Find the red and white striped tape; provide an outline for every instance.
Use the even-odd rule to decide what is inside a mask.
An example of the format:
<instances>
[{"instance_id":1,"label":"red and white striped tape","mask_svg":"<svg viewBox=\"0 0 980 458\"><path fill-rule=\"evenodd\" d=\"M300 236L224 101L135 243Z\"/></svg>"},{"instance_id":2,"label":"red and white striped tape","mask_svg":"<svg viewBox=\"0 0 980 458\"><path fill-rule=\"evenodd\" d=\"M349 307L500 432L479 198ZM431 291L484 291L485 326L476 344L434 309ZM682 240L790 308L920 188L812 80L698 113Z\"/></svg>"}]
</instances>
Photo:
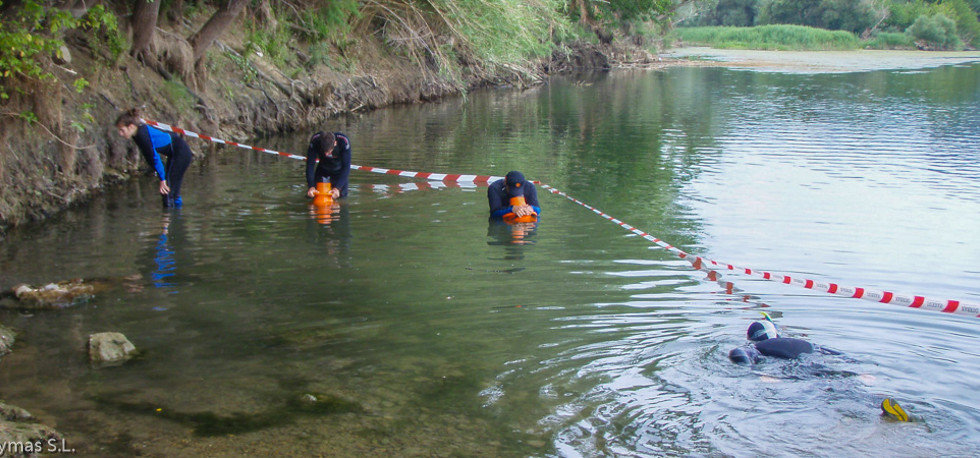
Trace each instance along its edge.
<instances>
[{"instance_id":1,"label":"red and white striped tape","mask_svg":"<svg viewBox=\"0 0 980 458\"><path fill-rule=\"evenodd\" d=\"M912 296L858 287L843 286L836 283L818 281L810 279L777 274L718 262L710 259L692 255L597 209L553 187L539 181L532 181L553 194L560 195L631 232L690 262L695 269L707 271L709 280L718 281L717 271L711 268L726 269L737 274L753 275L770 281L799 286L804 288L844 297L855 298L881 303L980 317L980 305L953 300L940 300L927 298L923 296ZM504 177L481 175L448 174L408 171L353 165L352 169L376 173L454 183L462 182L489 183ZM304 161L305 157L218 139L150 120L144 120L145 123L164 130L217 143L225 144ZM726 285L726 291L732 294L734 287L729 281Z\"/></svg>"},{"instance_id":2,"label":"red and white striped tape","mask_svg":"<svg viewBox=\"0 0 980 458\"><path fill-rule=\"evenodd\" d=\"M417 178L448 182L461 182L488 183L504 178L495 176L485 175L446 174L398 170L364 166L352 164L351 169L375 173L393 175L410 178ZM178 127L154 121L143 119L145 123L163 130L201 139L208 141L271 154L301 160L306 160L305 156L296 155L224 140L185 130Z\"/></svg>"},{"instance_id":3,"label":"red and white striped tape","mask_svg":"<svg viewBox=\"0 0 980 458\"><path fill-rule=\"evenodd\" d=\"M718 280L717 274L711 267L728 270L738 274L752 275L771 281L799 286L809 289L845 297L858 298L880 303L899 305L950 313L969 315L975 317L980 317L980 305L953 300L942 300L932 299L921 296L909 296L886 291L881 291L858 287L843 286L836 283L818 281L810 279L777 274L718 262L710 259L692 255L628 224L612 217L599 210L572 197L565 193L546 184L534 181L551 192L560 195L590 210L598 215L655 244L690 262L694 268L708 271L710 280ZM727 289L730 294L733 288L729 282Z\"/></svg>"}]
</instances>

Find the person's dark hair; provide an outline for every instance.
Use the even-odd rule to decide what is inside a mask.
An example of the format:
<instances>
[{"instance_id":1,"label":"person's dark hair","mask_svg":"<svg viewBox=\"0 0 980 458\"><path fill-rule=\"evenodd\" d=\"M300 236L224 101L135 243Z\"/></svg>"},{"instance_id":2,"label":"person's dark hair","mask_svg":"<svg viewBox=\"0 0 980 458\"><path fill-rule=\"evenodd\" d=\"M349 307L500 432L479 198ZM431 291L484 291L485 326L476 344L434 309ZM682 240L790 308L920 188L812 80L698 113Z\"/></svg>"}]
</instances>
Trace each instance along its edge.
<instances>
[{"instance_id":1,"label":"person's dark hair","mask_svg":"<svg viewBox=\"0 0 980 458\"><path fill-rule=\"evenodd\" d=\"M318 153L324 153L333 147L336 141L336 138L334 134L330 132L322 132L317 134L316 134L312 140L314 150Z\"/></svg>"},{"instance_id":2,"label":"person's dark hair","mask_svg":"<svg viewBox=\"0 0 980 458\"><path fill-rule=\"evenodd\" d=\"M141 118L139 110L136 108L130 108L119 115L116 120L115 125L117 127L132 125L137 125L141 124Z\"/></svg>"}]
</instances>

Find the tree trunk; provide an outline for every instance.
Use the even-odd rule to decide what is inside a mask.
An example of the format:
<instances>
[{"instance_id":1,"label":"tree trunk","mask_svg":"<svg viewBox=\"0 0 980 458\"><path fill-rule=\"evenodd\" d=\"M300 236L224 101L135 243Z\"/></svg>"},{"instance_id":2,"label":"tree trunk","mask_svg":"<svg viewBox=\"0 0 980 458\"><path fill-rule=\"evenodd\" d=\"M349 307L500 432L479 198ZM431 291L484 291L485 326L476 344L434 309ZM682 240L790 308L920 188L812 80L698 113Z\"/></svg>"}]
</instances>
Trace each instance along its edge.
<instances>
[{"instance_id":1,"label":"tree trunk","mask_svg":"<svg viewBox=\"0 0 980 458\"><path fill-rule=\"evenodd\" d=\"M237 16L244 8L248 4L248 0L227 0L215 13L201 29L189 39L191 45L193 50L193 58L196 63L204 57L207 50L213 43L234 20Z\"/></svg>"},{"instance_id":2,"label":"tree trunk","mask_svg":"<svg viewBox=\"0 0 980 458\"><path fill-rule=\"evenodd\" d=\"M577 0L580 12L580 23L584 25L591 25L591 21L589 17L588 9L586 5L586 0Z\"/></svg>"},{"instance_id":3,"label":"tree trunk","mask_svg":"<svg viewBox=\"0 0 980 458\"><path fill-rule=\"evenodd\" d=\"M131 24L133 31L133 43L130 53L136 58L142 61L147 57L152 57L150 54L150 47L157 23L160 4L162 0L135 0L135 4Z\"/></svg>"}]
</instances>

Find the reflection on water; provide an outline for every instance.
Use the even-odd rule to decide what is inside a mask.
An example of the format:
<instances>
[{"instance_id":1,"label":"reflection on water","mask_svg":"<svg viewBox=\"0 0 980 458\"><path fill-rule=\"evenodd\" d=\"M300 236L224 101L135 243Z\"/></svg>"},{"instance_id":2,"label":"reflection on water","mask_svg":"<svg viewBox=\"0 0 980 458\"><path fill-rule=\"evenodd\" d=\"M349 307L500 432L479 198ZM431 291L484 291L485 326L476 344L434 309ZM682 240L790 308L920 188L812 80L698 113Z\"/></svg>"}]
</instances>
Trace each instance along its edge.
<instances>
[{"instance_id":1,"label":"reflection on water","mask_svg":"<svg viewBox=\"0 0 980 458\"><path fill-rule=\"evenodd\" d=\"M176 284L168 281L173 277L176 266L175 253L169 245L169 235L172 216L169 212L164 214L160 236L155 246L155 250L153 260L155 267L150 276L155 287L169 289L171 293L177 293Z\"/></svg>"},{"instance_id":2,"label":"reflection on water","mask_svg":"<svg viewBox=\"0 0 980 458\"><path fill-rule=\"evenodd\" d=\"M153 182L128 183L39 227L22 228L0 246L0 288L79 277L138 278L137 284L109 290L84 306L53 312L1 312L0 320L22 332L17 349L0 362L0 396L60 430L83 455L465 455L519 456L670 455L977 455L980 404L972 395L979 367L976 320L835 297L733 274L717 279L560 196L540 196L547 217L531 227L488 224L484 188L355 172L349 197L326 209L309 208L301 162L226 148L194 167L185 185L191 205L169 214L148 203ZM980 228L978 66L957 66L918 72L874 72L843 75L790 75L705 68L599 74L521 92L475 93L462 100L391 109L335 122L355 140L354 163L419 171L497 174L516 168L692 254L761 269L864 287L978 302ZM745 343L745 328L765 309L787 334L842 352L744 367L729 363L727 351ZM81 351L89 333L121 330L142 350L142 357L121 367L90 368ZM881 418L878 404L884 396L896 398L919 422L897 423ZM307 134L250 142L280 151L303 151Z\"/></svg>"}]
</instances>

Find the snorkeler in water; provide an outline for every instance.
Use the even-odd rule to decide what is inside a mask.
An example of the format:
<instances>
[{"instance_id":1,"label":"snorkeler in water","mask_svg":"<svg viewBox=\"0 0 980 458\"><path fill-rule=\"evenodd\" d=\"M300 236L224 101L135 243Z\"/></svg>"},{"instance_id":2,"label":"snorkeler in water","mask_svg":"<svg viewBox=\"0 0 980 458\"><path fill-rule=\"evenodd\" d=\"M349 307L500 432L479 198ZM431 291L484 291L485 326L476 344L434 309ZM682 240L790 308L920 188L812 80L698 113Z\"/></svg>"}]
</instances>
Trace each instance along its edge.
<instances>
[{"instance_id":1,"label":"snorkeler in water","mask_svg":"<svg viewBox=\"0 0 980 458\"><path fill-rule=\"evenodd\" d=\"M778 329L769 316L764 313L765 320L752 322L747 330L747 337L752 343L742 347L735 348L729 352L729 359L738 364L758 364L765 356L785 359L794 359L802 355L817 352L824 354L839 355L840 353L834 350L814 345L802 339L785 337L780 337Z\"/></svg>"},{"instance_id":2,"label":"snorkeler in water","mask_svg":"<svg viewBox=\"0 0 980 458\"><path fill-rule=\"evenodd\" d=\"M729 359L737 364L751 365L760 363L766 357L770 357L782 359L795 359L805 354L818 353L829 355L840 355L841 353L835 350L814 345L802 339L785 337L780 337L778 328L768 315L763 312L764 320L751 323L747 331L747 338L753 343L733 349L729 353ZM896 401L890 398L885 398L880 405L883 415L891 419L904 422L914 421ZM813 375L857 376L860 375L849 371L830 370L819 365L813 368Z\"/></svg>"}]
</instances>

